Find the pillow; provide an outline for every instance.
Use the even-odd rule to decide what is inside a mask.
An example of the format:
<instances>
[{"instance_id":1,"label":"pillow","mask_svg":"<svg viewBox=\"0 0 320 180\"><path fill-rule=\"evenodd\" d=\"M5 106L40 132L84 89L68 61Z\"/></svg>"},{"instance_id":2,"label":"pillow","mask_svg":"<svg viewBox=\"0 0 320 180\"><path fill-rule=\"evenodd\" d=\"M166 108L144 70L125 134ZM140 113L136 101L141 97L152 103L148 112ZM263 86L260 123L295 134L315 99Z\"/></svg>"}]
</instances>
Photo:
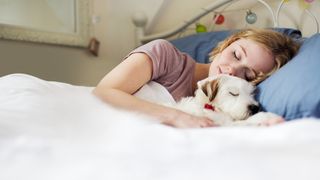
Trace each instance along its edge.
<instances>
[{"instance_id":1,"label":"pillow","mask_svg":"<svg viewBox=\"0 0 320 180\"><path fill-rule=\"evenodd\" d=\"M259 92L256 99L261 103L263 110L273 112L282 116L289 120L305 117L315 116L316 117L320 117L320 95L319 93L320 87L320 34L317 34L305 39L297 55L289 62L274 74L258 85Z\"/></svg>"},{"instance_id":2,"label":"pillow","mask_svg":"<svg viewBox=\"0 0 320 180\"><path fill-rule=\"evenodd\" d=\"M228 36L232 34L232 32L230 31L215 31L217 32L213 32L201 33L192 35L178 39L171 41L172 44L177 47L180 51L185 52L198 62L203 63L208 63L209 61L209 54L214 47L221 41L228 37Z\"/></svg>"},{"instance_id":3,"label":"pillow","mask_svg":"<svg viewBox=\"0 0 320 180\"><path fill-rule=\"evenodd\" d=\"M195 59L197 62L204 63L208 63L209 61L209 54L211 51L218 43L237 31L239 30L221 30L223 31L218 31L202 33L197 34L177 39L171 41L172 44L177 47L180 51L185 52ZM299 30L288 28L271 28L274 30L285 34L295 39L300 39L301 37L301 33Z\"/></svg>"}]
</instances>

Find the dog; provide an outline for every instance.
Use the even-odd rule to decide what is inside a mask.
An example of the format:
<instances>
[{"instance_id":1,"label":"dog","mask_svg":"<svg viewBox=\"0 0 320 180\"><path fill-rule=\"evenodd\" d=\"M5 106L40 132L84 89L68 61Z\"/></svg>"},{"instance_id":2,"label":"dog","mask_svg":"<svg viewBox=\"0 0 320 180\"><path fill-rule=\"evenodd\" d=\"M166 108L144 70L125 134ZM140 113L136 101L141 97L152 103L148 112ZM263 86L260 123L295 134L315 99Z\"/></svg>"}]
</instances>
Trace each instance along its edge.
<instances>
[{"instance_id":1,"label":"dog","mask_svg":"<svg viewBox=\"0 0 320 180\"><path fill-rule=\"evenodd\" d=\"M270 119L282 119L281 117L275 114L267 112L259 112L260 109L259 104L254 97L256 87L247 81L238 77L222 74L216 76L207 78L198 82L196 91L195 92L195 96L183 98L175 104L169 105L172 107L196 116L204 116L212 120L216 125L223 126L253 126L268 125L267 121Z\"/></svg>"}]
</instances>

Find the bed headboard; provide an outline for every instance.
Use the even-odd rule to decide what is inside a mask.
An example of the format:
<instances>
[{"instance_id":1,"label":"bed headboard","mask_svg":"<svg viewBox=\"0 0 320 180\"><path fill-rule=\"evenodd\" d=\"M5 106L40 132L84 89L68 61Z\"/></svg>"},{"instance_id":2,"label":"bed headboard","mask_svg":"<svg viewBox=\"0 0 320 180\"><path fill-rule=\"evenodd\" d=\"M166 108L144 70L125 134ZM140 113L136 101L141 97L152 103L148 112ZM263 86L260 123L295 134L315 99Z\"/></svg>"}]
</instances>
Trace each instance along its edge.
<instances>
[{"instance_id":1,"label":"bed headboard","mask_svg":"<svg viewBox=\"0 0 320 180\"><path fill-rule=\"evenodd\" d=\"M232 4L237 2L244 1L242 0L215 0L214 2L203 8L201 8L202 10L200 13L196 14L190 18L179 24L175 27L164 32L153 34L145 34L145 27L147 24L147 16L142 12L135 13L132 18L134 24L136 28L136 44L137 46L156 39L166 39L176 35L187 29L190 25L194 24L202 18L207 15L213 12L217 11L221 12L222 11ZM283 5L289 0L281 0L276 7L272 8L265 0L256 0L255 2L263 5L268 11L270 15L270 19L272 20L272 27L278 27L279 23L279 16L280 12L283 8ZM319 33L319 24L316 16L306 7L304 9L307 14L314 20L316 28L316 32ZM252 7L248 7L249 10Z\"/></svg>"}]
</instances>

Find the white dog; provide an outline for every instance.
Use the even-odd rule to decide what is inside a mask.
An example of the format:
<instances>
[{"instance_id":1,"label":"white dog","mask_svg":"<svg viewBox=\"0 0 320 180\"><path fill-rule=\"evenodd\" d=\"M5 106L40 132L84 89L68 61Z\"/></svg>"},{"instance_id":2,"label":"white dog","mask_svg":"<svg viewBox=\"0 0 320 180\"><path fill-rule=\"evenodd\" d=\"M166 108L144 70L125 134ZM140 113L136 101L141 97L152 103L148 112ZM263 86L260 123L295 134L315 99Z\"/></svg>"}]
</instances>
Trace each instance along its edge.
<instances>
[{"instance_id":1,"label":"white dog","mask_svg":"<svg viewBox=\"0 0 320 180\"><path fill-rule=\"evenodd\" d=\"M214 121L215 124L223 126L248 125L268 125L267 121L271 119L283 119L279 116L272 113L258 112L260 108L258 102L254 98L254 94L255 86L245 80L237 77L222 74L214 77L210 77L198 82L197 86L198 86L194 97L187 97L183 98L177 103L170 106L191 114L198 116L205 116Z\"/></svg>"}]
</instances>

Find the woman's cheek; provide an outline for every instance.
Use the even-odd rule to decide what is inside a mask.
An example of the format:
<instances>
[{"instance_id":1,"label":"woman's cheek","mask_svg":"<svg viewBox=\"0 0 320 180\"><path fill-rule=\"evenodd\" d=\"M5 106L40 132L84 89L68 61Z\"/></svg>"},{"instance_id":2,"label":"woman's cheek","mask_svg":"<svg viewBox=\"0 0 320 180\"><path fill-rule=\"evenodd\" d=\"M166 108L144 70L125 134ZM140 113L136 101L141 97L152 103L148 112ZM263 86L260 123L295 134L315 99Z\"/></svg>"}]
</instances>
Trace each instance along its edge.
<instances>
[{"instance_id":1,"label":"woman's cheek","mask_svg":"<svg viewBox=\"0 0 320 180\"><path fill-rule=\"evenodd\" d=\"M213 76L218 74L217 69L218 68L215 63L216 62L212 62L210 66L208 76Z\"/></svg>"}]
</instances>

